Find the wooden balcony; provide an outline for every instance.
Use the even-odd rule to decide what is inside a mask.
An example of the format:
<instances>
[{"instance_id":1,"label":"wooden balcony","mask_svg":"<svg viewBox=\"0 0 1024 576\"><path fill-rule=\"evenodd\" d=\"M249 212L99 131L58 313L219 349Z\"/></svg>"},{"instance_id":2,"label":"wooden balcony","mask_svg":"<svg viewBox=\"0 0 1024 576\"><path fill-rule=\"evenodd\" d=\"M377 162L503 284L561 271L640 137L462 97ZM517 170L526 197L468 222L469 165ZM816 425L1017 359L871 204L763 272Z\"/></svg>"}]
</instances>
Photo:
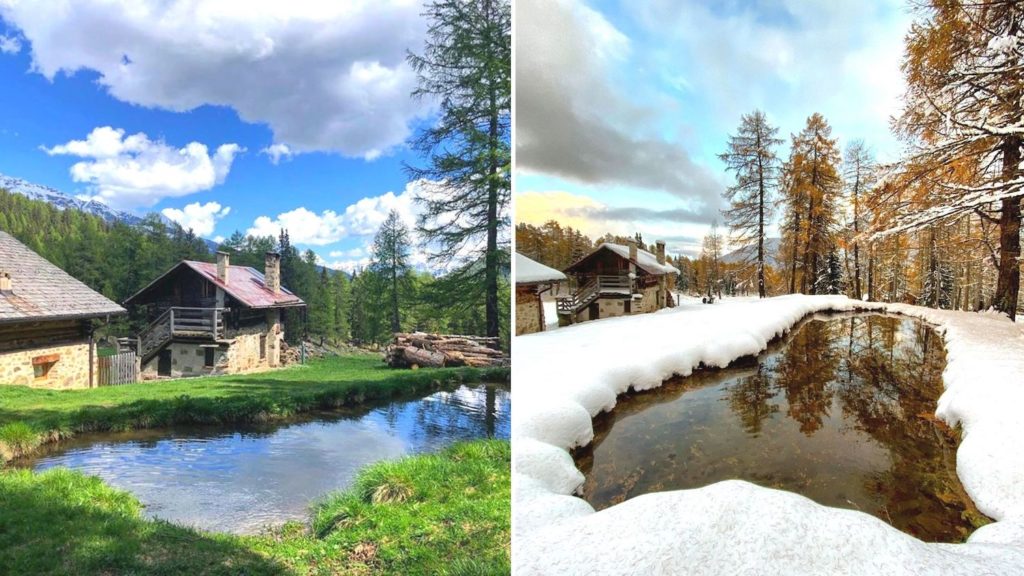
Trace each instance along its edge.
<instances>
[{"instance_id":1,"label":"wooden balcony","mask_svg":"<svg viewBox=\"0 0 1024 576\"><path fill-rule=\"evenodd\" d=\"M557 306L558 314L572 315L578 312L600 297L613 295L626 298L632 294L632 281L628 275L598 275L591 278L577 288L569 297L557 300Z\"/></svg>"}]
</instances>

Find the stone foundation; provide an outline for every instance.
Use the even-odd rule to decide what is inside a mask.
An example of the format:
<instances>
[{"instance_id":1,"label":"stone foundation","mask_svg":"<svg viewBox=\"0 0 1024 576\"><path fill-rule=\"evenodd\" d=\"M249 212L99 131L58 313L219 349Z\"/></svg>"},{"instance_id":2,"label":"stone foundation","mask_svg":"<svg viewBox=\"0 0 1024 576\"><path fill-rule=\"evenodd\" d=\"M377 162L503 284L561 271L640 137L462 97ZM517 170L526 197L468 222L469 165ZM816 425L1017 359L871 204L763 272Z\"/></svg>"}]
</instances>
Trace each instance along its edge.
<instances>
[{"instance_id":1,"label":"stone foundation","mask_svg":"<svg viewBox=\"0 0 1024 576\"><path fill-rule=\"evenodd\" d=\"M88 342L82 342L54 346L40 347L17 351L0 353L0 385L17 385L53 389L78 389L90 387L89 352L90 346ZM33 360L41 361L45 358L49 367L44 376L37 377Z\"/></svg>"},{"instance_id":2,"label":"stone foundation","mask_svg":"<svg viewBox=\"0 0 1024 576\"><path fill-rule=\"evenodd\" d=\"M226 342L172 342L164 348L171 350L171 372L169 376L175 378L209 375L255 372L280 366L281 343L283 339L283 332L277 311L268 312L269 326L255 326L231 332ZM142 367L143 375L150 378L158 376L159 352ZM214 347L214 362L212 367L206 366L206 348Z\"/></svg>"},{"instance_id":3,"label":"stone foundation","mask_svg":"<svg viewBox=\"0 0 1024 576\"><path fill-rule=\"evenodd\" d=\"M543 331L544 327L544 314L540 296L533 290L517 288L516 293L515 321L516 335L528 334Z\"/></svg>"}]
</instances>

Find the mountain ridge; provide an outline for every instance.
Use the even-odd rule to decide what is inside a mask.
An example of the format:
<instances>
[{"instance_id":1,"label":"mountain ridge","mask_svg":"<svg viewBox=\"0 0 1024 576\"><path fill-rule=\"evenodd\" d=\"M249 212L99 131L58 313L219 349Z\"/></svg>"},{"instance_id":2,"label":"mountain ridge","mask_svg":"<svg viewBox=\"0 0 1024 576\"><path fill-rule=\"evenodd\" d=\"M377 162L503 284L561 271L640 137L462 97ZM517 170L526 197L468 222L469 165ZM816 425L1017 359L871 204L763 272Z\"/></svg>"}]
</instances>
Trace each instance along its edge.
<instances>
[{"instance_id":1,"label":"mountain ridge","mask_svg":"<svg viewBox=\"0 0 1024 576\"><path fill-rule=\"evenodd\" d=\"M121 222L134 226L144 223L144 218L124 211L114 209L104 203L93 200L82 200L49 186L34 183L24 179L0 173L0 190L5 190L36 200L45 202L60 210L72 209L99 217L108 223ZM218 243L208 239L203 238L209 249L214 252L218 247ZM164 215L157 213L163 221L169 224L174 223Z\"/></svg>"}]
</instances>

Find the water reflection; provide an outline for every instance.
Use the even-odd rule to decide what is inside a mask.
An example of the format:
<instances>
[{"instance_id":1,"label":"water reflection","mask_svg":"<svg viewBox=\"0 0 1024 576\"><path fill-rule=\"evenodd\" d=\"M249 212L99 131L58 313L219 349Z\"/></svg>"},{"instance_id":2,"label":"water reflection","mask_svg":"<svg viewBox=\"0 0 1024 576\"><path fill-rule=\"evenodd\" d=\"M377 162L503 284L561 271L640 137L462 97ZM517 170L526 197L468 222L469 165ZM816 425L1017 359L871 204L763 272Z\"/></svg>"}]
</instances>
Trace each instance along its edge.
<instances>
[{"instance_id":1,"label":"water reflection","mask_svg":"<svg viewBox=\"0 0 1024 576\"><path fill-rule=\"evenodd\" d=\"M576 454L577 463L587 477L583 497L600 509L645 492L703 486L716 481L735 478L801 493L823 504L866 511L909 533L929 541L962 541L982 518L964 492L955 474L956 434L933 417L936 401L942 390L941 374L946 356L936 333L917 321L876 315L816 318L802 324L790 337L761 356L755 366L706 373L669 383L656 390L623 398L613 412L595 419L596 441Z\"/></svg>"},{"instance_id":2,"label":"water reflection","mask_svg":"<svg viewBox=\"0 0 1024 576\"><path fill-rule=\"evenodd\" d=\"M111 484L133 492L146 506L147 515L212 530L248 533L291 519L305 520L309 504L328 492L346 487L361 467L378 460L396 458L406 454L433 451L459 440L487 437L510 437L510 395L507 387L489 384L443 391L421 398L408 398L376 406L310 414L287 423L224 427L180 427L171 429L83 435L22 465L40 470L61 465L99 476Z\"/></svg>"}]
</instances>

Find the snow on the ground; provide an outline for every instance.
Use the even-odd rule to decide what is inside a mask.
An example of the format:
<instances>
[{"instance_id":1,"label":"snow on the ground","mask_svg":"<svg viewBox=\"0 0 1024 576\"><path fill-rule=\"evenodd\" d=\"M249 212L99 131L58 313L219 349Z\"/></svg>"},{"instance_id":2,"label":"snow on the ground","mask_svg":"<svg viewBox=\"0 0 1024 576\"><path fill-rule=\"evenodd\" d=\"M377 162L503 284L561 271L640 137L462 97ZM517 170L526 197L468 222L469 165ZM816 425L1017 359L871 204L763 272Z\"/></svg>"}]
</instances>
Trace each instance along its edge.
<instances>
[{"instance_id":1,"label":"snow on the ground","mask_svg":"<svg viewBox=\"0 0 1024 576\"><path fill-rule=\"evenodd\" d=\"M514 558L516 574L873 574L1024 574L1024 335L1018 325L998 315L943 311L905 305L857 302L841 296L791 296L764 299L730 299L710 305L685 301L680 307L647 314L584 323L515 339L517 405L513 413L514 465ZM922 542L865 513L822 506L802 496L733 479L696 489L647 494L596 513L588 503L572 495L584 481L567 450L593 440L592 417L614 407L619 394L658 386L672 375L689 375L698 365L723 366L742 356L757 354L808 314L824 311L848 311L858 309L896 312L926 320L944 336L948 363L943 376L946 388L938 403L937 415L950 424L962 423L964 436L957 454L957 471L963 485L981 511L998 521L974 532L966 544L931 544Z\"/></svg>"}]
</instances>

